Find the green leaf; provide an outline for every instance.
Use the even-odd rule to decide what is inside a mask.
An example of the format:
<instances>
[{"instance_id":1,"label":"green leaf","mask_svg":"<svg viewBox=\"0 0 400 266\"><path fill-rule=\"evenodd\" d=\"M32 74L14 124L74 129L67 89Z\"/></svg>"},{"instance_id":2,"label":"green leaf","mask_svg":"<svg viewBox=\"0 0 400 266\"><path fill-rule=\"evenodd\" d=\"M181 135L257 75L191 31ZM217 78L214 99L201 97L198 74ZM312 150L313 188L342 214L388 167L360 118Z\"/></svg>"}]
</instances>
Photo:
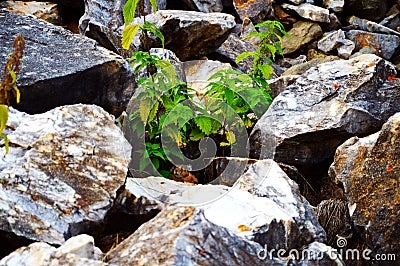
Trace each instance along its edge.
<instances>
[{"instance_id":1,"label":"green leaf","mask_svg":"<svg viewBox=\"0 0 400 266\"><path fill-rule=\"evenodd\" d=\"M5 105L0 105L0 133L2 133L5 128L8 120L8 107Z\"/></svg>"},{"instance_id":2,"label":"green leaf","mask_svg":"<svg viewBox=\"0 0 400 266\"><path fill-rule=\"evenodd\" d=\"M135 15L137 5L140 0L128 0L124 6L123 8L124 24L126 25L130 24L133 20Z\"/></svg>"},{"instance_id":3,"label":"green leaf","mask_svg":"<svg viewBox=\"0 0 400 266\"><path fill-rule=\"evenodd\" d=\"M253 56L254 56L256 52L244 52L239 55L237 57L235 61L237 63L241 62L243 60L248 57Z\"/></svg>"},{"instance_id":4,"label":"green leaf","mask_svg":"<svg viewBox=\"0 0 400 266\"><path fill-rule=\"evenodd\" d=\"M157 113L159 108L159 103L157 100L151 109L150 113L149 114L147 119L149 122L153 121L156 116Z\"/></svg>"},{"instance_id":5,"label":"green leaf","mask_svg":"<svg viewBox=\"0 0 400 266\"><path fill-rule=\"evenodd\" d=\"M140 116L141 119L144 124L147 124L147 121L149 114L151 106L150 105L150 101L146 99L147 100L142 101L139 106Z\"/></svg>"},{"instance_id":6,"label":"green leaf","mask_svg":"<svg viewBox=\"0 0 400 266\"><path fill-rule=\"evenodd\" d=\"M160 165L160 163L158 159L156 158L151 158L151 161L153 165L156 169L159 169Z\"/></svg>"},{"instance_id":7,"label":"green leaf","mask_svg":"<svg viewBox=\"0 0 400 266\"><path fill-rule=\"evenodd\" d=\"M194 141L198 141L204 138L205 136L204 131L203 133L200 129L196 128L193 128L195 129L191 130L190 137L189 135L190 140Z\"/></svg>"},{"instance_id":8,"label":"green leaf","mask_svg":"<svg viewBox=\"0 0 400 266\"><path fill-rule=\"evenodd\" d=\"M149 31L161 40L163 50L164 48L164 36L160 30L158 29L156 25L150 22L146 21L144 25L141 26L142 29L145 30Z\"/></svg>"},{"instance_id":9,"label":"green leaf","mask_svg":"<svg viewBox=\"0 0 400 266\"><path fill-rule=\"evenodd\" d=\"M202 132L206 135L210 135L212 131L212 127L211 120L213 120L209 117L203 116L198 117L194 118L196 124Z\"/></svg>"},{"instance_id":10,"label":"green leaf","mask_svg":"<svg viewBox=\"0 0 400 266\"><path fill-rule=\"evenodd\" d=\"M131 44L133 39L136 34L138 30L140 25L138 24L132 24L134 25L129 25L125 27L122 33L122 45L123 49L128 50L129 50Z\"/></svg>"},{"instance_id":11,"label":"green leaf","mask_svg":"<svg viewBox=\"0 0 400 266\"><path fill-rule=\"evenodd\" d=\"M7 136L8 135L3 134L5 133L0 133L0 137L4 139L5 148L6 152L7 155L9 151L9 140Z\"/></svg>"},{"instance_id":12,"label":"green leaf","mask_svg":"<svg viewBox=\"0 0 400 266\"><path fill-rule=\"evenodd\" d=\"M150 3L153 8L154 13L158 12L157 11L157 4L156 0L149 0Z\"/></svg>"}]
</instances>

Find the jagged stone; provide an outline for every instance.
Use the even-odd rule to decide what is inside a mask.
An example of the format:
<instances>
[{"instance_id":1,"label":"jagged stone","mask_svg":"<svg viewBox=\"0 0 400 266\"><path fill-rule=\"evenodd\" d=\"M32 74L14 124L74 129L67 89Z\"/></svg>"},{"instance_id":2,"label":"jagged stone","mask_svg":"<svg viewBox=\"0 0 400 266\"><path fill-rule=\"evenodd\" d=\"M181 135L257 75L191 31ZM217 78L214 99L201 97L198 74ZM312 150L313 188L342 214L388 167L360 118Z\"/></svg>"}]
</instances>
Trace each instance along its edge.
<instances>
[{"instance_id":1,"label":"jagged stone","mask_svg":"<svg viewBox=\"0 0 400 266\"><path fill-rule=\"evenodd\" d=\"M103 266L108 264L101 262L101 251L94 246L94 238L88 235L79 235L71 238L58 248L53 247L46 243L42 242L37 242L25 247L18 249L2 259L0 262L0 266L26 265L45 266L51 265L54 266L60 266L64 265L79 266L91 265L96 266Z\"/></svg>"},{"instance_id":2,"label":"jagged stone","mask_svg":"<svg viewBox=\"0 0 400 266\"><path fill-rule=\"evenodd\" d=\"M289 54L294 52L304 47L308 44L322 36L323 33L321 27L316 23L305 21L299 21L294 24L292 29L287 33L292 37L290 38L284 36L282 40L282 49L284 54Z\"/></svg>"},{"instance_id":3,"label":"jagged stone","mask_svg":"<svg viewBox=\"0 0 400 266\"><path fill-rule=\"evenodd\" d=\"M341 45L337 48L338 54L339 57L345 59L349 59L352 54L352 53L355 48L355 43L350 40L344 39L346 40L343 40Z\"/></svg>"},{"instance_id":4,"label":"jagged stone","mask_svg":"<svg viewBox=\"0 0 400 266\"><path fill-rule=\"evenodd\" d=\"M350 60L339 60L321 64L305 73L275 99L267 111L257 123L250 137L251 153L252 158L273 158L277 161L296 165L313 164L320 163L333 156L335 149L342 143L351 136L364 136L377 131L388 118L400 109L399 99L398 80L387 81L395 74L394 66L381 58L374 55L362 55Z\"/></svg>"},{"instance_id":5,"label":"jagged stone","mask_svg":"<svg viewBox=\"0 0 400 266\"><path fill-rule=\"evenodd\" d=\"M270 89L271 89L271 91L270 96L273 98L277 97L280 93L284 91L289 86L294 83L299 76L300 75L286 75L273 79L271 79L267 81Z\"/></svg>"},{"instance_id":6,"label":"jagged stone","mask_svg":"<svg viewBox=\"0 0 400 266\"><path fill-rule=\"evenodd\" d=\"M355 44L355 51L359 51L361 49L365 47L369 47L375 49L377 55L382 57L388 60L393 56L397 48L400 44L400 37L392 35L384 34L373 33L364 31L356 30L351 30L346 33L346 38L354 42Z\"/></svg>"},{"instance_id":7,"label":"jagged stone","mask_svg":"<svg viewBox=\"0 0 400 266\"><path fill-rule=\"evenodd\" d=\"M243 19L248 18L250 19L257 24L257 23L261 23L264 19L273 13L272 3L274 2L271 0L233 0L233 2L235 9L240 17L241 20L245 20Z\"/></svg>"},{"instance_id":8,"label":"jagged stone","mask_svg":"<svg viewBox=\"0 0 400 266\"><path fill-rule=\"evenodd\" d=\"M0 194L0 227L2 231L10 232L28 239L56 244L63 244L69 237L95 229L103 220L107 212L111 207L118 188L124 184L131 147L114 122L114 118L98 106L90 105L71 105L57 108L46 113L30 116L10 108L10 117L6 131L10 142L9 154L0 158L0 177L1 181Z\"/></svg>"},{"instance_id":9,"label":"jagged stone","mask_svg":"<svg viewBox=\"0 0 400 266\"><path fill-rule=\"evenodd\" d=\"M324 8L319 7L311 4L305 3L304 3L297 6L295 5L286 4L282 4L281 7L286 10L293 11L303 18L311 20L316 22L320 22L329 23L330 21L329 14L329 10Z\"/></svg>"},{"instance_id":10,"label":"jagged stone","mask_svg":"<svg viewBox=\"0 0 400 266\"><path fill-rule=\"evenodd\" d=\"M208 54L216 50L227 38L236 25L234 17L230 15L222 13L204 13L192 11L168 10L161 10L154 14L146 16L146 20L156 25L158 29L162 32L165 38L165 47L173 51L181 60L185 60L189 58ZM140 31L136 34L129 51L122 53L127 57L140 46ZM114 35L113 43L115 47L121 47L121 40L122 28L120 28ZM153 36L150 42L150 47L161 47L161 42ZM143 23L143 18L137 18L131 23L138 24Z\"/></svg>"},{"instance_id":11,"label":"jagged stone","mask_svg":"<svg viewBox=\"0 0 400 266\"><path fill-rule=\"evenodd\" d=\"M336 56L329 56L319 57L318 55L318 57L307 62L295 65L286 70L282 75L283 76L300 75L304 73L313 67L316 67L321 64L335 60L337 60L340 58Z\"/></svg>"},{"instance_id":12,"label":"jagged stone","mask_svg":"<svg viewBox=\"0 0 400 266\"><path fill-rule=\"evenodd\" d=\"M337 149L334 162L329 169L330 176L338 182L342 183L344 188L349 207L350 214L355 227L368 246L373 251L372 255L379 254L395 254L398 258L400 255L400 249L398 243L400 236L399 228L400 222L398 215L400 211L400 200L397 187L398 187L400 172L400 144L400 113L397 113L388 120L383 126L381 131L363 138L354 137L348 140Z\"/></svg>"},{"instance_id":13,"label":"jagged stone","mask_svg":"<svg viewBox=\"0 0 400 266\"><path fill-rule=\"evenodd\" d=\"M345 35L343 31L341 30L339 30L328 34L318 41L317 45L318 49L324 52L324 53L328 53L339 47L341 45L342 45L345 39Z\"/></svg>"},{"instance_id":14,"label":"jagged stone","mask_svg":"<svg viewBox=\"0 0 400 266\"><path fill-rule=\"evenodd\" d=\"M17 105L18 109L30 113L40 113L65 104L87 103L100 105L110 113L119 114L124 110L133 92L133 76L127 63L119 56L101 47L94 41L88 38L73 34L69 31L52 25L32 17L15 14L4 10L0 10L0 66L4 66L7 59L7 54L12 51L15 34L22 34L26 41L24 61L17 82L18 87L21 92L21 102ZM4 74L1 72L0 77Z\"/></svg>"}]
</instances>

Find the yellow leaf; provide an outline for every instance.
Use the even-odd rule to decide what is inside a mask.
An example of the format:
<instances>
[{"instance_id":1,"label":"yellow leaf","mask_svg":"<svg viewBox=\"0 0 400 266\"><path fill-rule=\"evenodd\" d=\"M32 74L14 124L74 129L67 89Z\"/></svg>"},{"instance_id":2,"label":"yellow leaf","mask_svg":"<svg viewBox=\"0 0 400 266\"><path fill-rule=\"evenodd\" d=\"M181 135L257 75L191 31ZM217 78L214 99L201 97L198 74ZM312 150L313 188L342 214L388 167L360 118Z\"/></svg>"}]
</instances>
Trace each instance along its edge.
<instances>
[{"instance_id":1,"label":"yellow leaf","mask_svg":"<svg viewBox=\"0 0 400 266\"><path fill-rule=\"evenodd\" d=\"M5 105L0 105L0 133L2 133L6 126L8 119L8 107Z\"/></svg>"},{"instance_id":2,"label":"yellow leaf","mask_svg":"<svg viewBox=\"0 0 400 266\"><path fill-rule=\"evenodd\" d=\"M137 32L139 28L139 24L133 24L125 27L122 33L122 46L125 50L129 50L131 44L133 39Z\"/></svg>"}]
</instances>

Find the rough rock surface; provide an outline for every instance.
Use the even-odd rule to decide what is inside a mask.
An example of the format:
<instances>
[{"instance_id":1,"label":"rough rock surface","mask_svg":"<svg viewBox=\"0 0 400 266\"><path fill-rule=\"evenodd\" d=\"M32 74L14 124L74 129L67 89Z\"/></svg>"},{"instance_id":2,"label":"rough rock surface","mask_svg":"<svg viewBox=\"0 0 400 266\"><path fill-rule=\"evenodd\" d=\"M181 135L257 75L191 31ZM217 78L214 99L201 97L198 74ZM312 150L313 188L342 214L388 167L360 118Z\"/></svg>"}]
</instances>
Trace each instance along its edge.
<instances>
[{"instance_id":1,"label":"rough rock surface","mask_svg":"<svg viewBox=\"0 0 400 266\"><path fill-rule=\"evenodd\" d=\"M101 262L101 251L94 246L94 238L88 235L78 235L67 240L63 245L58 248L53 247L46 243L42 242L37 242L25 247L18 249L2 259L0 263L1 266L27 265L44 266L50 265L55 266L60 265L83 266L87 265L100 266L106 265L106 263Z\"/></svg>"},{"instance_id":2,"label":"rough rock surface","mask_svg":"<svg viewBox=\"0 0 400 266\"><path fill-rule=\"evenodd\" d=\"M90 105L71 105L57 108L45 113L32 116L10 109L9 127L6 131L10 142L10 149L8 154L0 159L0 226L1 230L14 233L28 239L57 244L61 244L70 237L85 232L89 232L102 222L107 212L111 207L118 188L124 183L131 148L114 122L114 118L98 106Z\"/></svg>"},{"instance_id":3,"label":"rough rock surface","mask_svg":"<svg viewBox=\"0 0 400 266\"><path fill-rule=\"evenodd\" d=\"M294 52L300 49L315 40L322 36L323 33L321 27L316 23L305 21L301 21L294 23L293 28L287 33L292 37L290 38L284 36L282 40L282 49L284 54L289 54Z\"/></svg>"},{"instance_id":4,"label":"rough rock surface","mask_svg":"<svg viewBox=\"0 0 400 266\"><path fill-rule=\"evenodd\" d=\"M92 0L88 1L85 1L85 12L79 21L79 27L80 33L96 40L104 47L115 52L120 53L122 48L114 45L112 41L114 32L124 24L123 14L122 10L127 0ZM166 9L166 0L156 0L158 10ZM145 1L145 14L149 14L153 13L153 10L149 2L150 1Z\"/></svg>"},{"instance_id":5,"label":"rough rock surface","mask_svg":"<svg viewBox=\"0 0 400 266\"><path fill-rule=\"evenodd\" d=\"M339 29L339 30L328 34L318 41L317 45L318 49L324 52L324 53L328 53L339 47L343 43L345 39L345 35L343 31Z\"/></svg>"},{"instance_id":6,"label":"rough rock surface","mask_svg":"<svg viewBox=\"0 0 400 266\"><path fill-rule=\"evenodd\" d=\"M165 48L172 50L182 61L191 57L205 55L214 51L227 39L229 34L234 28L236 24L234 17L228 14L220 13L204 13L192 11L168 10L161 10L156 13L146 16L146 20L156 25L158 29L162 32L165 38ZM128 55L140 47L140 31L134 38L130 49L126 54ZM120 28L114 37L113 41L115 47L120 47L121 40L122 28ZM161 47L160 41L154 37L150 43L150 47ZM143 18L137 18L131 23L136 24L143 24Z\"/></svg>"},{"instance_id":7,"label":"rough rock surface","mask_svg":"<svg viewBox=\"0 0 400 266\"><path fill-rule=\"evenodd\" d=\"M3 67L7 59L7 53L12 52L15 35L19 33L23 35L26 43L24 61L17 83L21 93L21 101L17 109L31 113L37 113L47 111L55 107L67 104L86 103L100 105L110 113L117 114L124 110L133 92L132 86L133 78L127 63L119 56L98 46L96 42L83 36L75 35L68 31L31 17L16 14L0 9L0 65ZM0 77L4 74L1 72Z\"/></svg>"},{"instance_id":8,"label":"rough rock surface","mask_svg":"<svg viewBox=\"0 0 400 266\"><path fill-rule=\"evenodd\" d=\"M295 65L286 70L282 75L282 76L299 75L303 74L304 73L310 69L324 63L340 59L336 56L325 56L320 58L316 58L304 63L298 64Z\"/></svg>"},{"instance_id":9,"label":"rough rock surface","mask_svg":"<svg viewBox=\"0 0 400 266\"><path fill-rule=\"evenodd\" d=\"M347 38L355 43L355 51L359 51L361 48L368 47L375 49L377 52L376 54L388 60L392 57L400 43L400 37L393 35L374 33L364 31L356 30L352 30L346 33Z\"/></svg>"},{"instance_id":10,"label":"rough rock surface","mask_svg":"<svg viewBox=\"0 0 400 266\"><path fill-rule=\"evenodd\" d=\"M374 254L396 254L398 259L400 256L400 248L398 244L400 237L400 230L399 232L400 221L398 216L400 211L399 183L400 169L400 113L397 113L388 120L383 126L381 131L364 138L360 138L354 137L348 140L337 149L335 156L335 160L330 169L330 176L343 184L347 200L348 200L351 217L356 229L364 239L372 250Z\"/></svg>"},{"instance_id":11,"label":"rough rock surface","mask_svg":"<svg viewBox=\"0 0 400 266\"><path fill-rule=\"evenodd\" d=\"M281 5L283 9L293 11L303 18L308 19L312 21L318 22L329 23L330 21L329 14L329 10L321 7L306 3L304 3L297 6L295 5L283 4Z\"/></svg>"},{"instance_id":12,"label":"rough rock surface","mask_svg":"<svg viewBox=\"0 0 400 266\"><path fill-rule=\"evenodd\" d=\"M265 20L265 18L273 12L272 4L273 0L233 0L234 6L242 21L246 18L249 18L256 23L259 23Z\"/></svg>"},{"instance_id":13,"label":"rough rock surface","mask_svg":"<svg viewBox=\"0 0 400 266\"><path fill-rule=\"evenodd\" d=\"M223 8L223 5L221 0L182 0L183 2L193 10L207 13L214 12L221 12Z\"/></svg>"},{"instance_id":14,"label":"rough rock surface","mask_svg":"<svg viewBox=\"0 0 400 266\"><path fill-rule=\"evenodd\" d=\"M334 12L338 12L339 13L343 11L343 9L345 2L344 0L323 0L323 6L328 9Z\"/></svg>"},{"instance_id":15,"label":"rough rock surface","mask_svg":"<svg viewBox=\"0 0 400 266\"><path fill-rule=\"evenodd\" d=\"M143 215L155 210L161 210L167 205L192 205L202 209L207 219L211 222L229 229L234 233L263 244L274 245L284 248L298 248L304 244L310 243L314 240L324 240L325 234L318 223L309 203L301 197L296 183L290 179L273 160L264 160L259 162L250 161L245 164L239 165L239 173L243 173L231 187L216 185L203 185L193 186L156 177L127 179L126 190L121 195L117 202L128 214ZM250 227L255 230L241 230L240 224Z\"/></svg>"},{"instance_id":16,"label":"rough rock surface","mask_svg":"<svg viewBox=\"0 0 400 266\"><path fill-rule=\"evenodd\" d=\"M333 156L335 149L352 135L363 136L376 132L389 117L400 110L398 80L388 81L395 72L394 66L381 58L374 55L362 55L348 61L338 60L322 64L306 72L275 99L267 111L257 123L250 137L251 155L255 158L273 158L278 161L297 165L319 163Z\"/></svg>"}]
</instances>

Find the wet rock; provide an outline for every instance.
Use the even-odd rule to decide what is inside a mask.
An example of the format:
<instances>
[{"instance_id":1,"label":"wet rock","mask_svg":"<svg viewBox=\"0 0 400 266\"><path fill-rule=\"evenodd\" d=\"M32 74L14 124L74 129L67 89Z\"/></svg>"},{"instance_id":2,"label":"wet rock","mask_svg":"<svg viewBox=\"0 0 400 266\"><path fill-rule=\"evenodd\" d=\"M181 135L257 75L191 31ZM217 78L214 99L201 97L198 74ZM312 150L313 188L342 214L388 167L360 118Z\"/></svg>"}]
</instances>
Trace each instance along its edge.
<instances>
[{"instance_id":1,"label":"wet rock","mask_svg":"<svg viewBox=\"0 0 400 266\"><path fill-rule=\"evenodd\" d=\"M214 51L227 39L229 34L234 28L236 24L233 16L222 13L204 13L192 11L168 10L161 10L154 14L146 16L146 20L156 25L158 29L162 32L165 38L165 47L173 51L181 60L185 60L189 58L208 54ZM132 43L131 48L128 52L123 53L128 56L141 45L139 40L140 32L136 35ZM121 40L122 28L115 34L113 42L115 47L121 47ZM154 37L150 42L150 47L161 47L160 41ZM143 23L143 18L135 18L133 24L139 24Z\"/></svg>"},{"instance_id":2,"label":"wet rock","mask_svg":"<svg viewBox=\"0 0 400 266\"><path fill-rule=\"evenodd\" d=\"M320 58L316 58L304 63L295 65L286 70L282 75L285 76L296 75L300 75L304 73L310 69L324 63L333 61L334 60L338 60L339 58L335 56L327 56Z\"/></svg>"},{"instance_id":3,"label":"wet rock","mask_svg":"<svg viewBox=\"0 0 400 266\"><path fill-rule=\"evenodd\" d=\"M400 209L400 202L398 190L398 186L400 171L400 159L399 155L400 151L400 147L398 144L400 140L400 113L397 113L388 120L383 126L381 131L363 138L354 137L348 140L337 149L335 156L335 160L330 169L330 176L343 184L346 197L348 201L350 214L356 230L367 243L368 247L373 250L373 254L395 254L398 258L400 255L400 249L397 243L400 236L399 228L400 222L398 216Z\"/></svg>"},{"instance_id":4,"label":"wet rock","mask_svg":"<svg viewBox=\"0 0 400 266\"><path fill-rule=\"evenodd\" d=\"M205 87L210 83L209 78L218 71L232 69L231 65L227 63L222 63L218 61L208 60L194 60L188 61L183 62L183 67L186 77L187 82L190 88L196 90L196 94L199 96L204 94L206 91Z\"/></svg>"},{"instance_id":5,"label":"wet rock","mask_svg":"<svg viewBox=\"0 0 400 266\"><path fill-rule=\"evenodd\" d=\"M273 0L233 0L234 5L235 9L240 17L242 21L246 18L250 19L257 24L258 23L260 23L265 20L265 18L271 15L272 15L273 11L272 4Z\"/></svg>"},{"instance_id":6,"label":"wet rock","mask_svg":"<svg viewBox=\"0 0 400 266\"><path fill-rule=\"evenodd\" d=\"M53 247L46 243L42 242L37 242L25 247L23 247L17 250L5 257L0 261L0 265L8 266L19 265L31 265L40 266L55 265L53 266L62 265L70 265L81 266L88 265L101 266L106 264L100 261L101 259L101 252L94 245L94 238L88 235L79 235L71 238L58 248Z\"/></svg>"},{"instance_id":7,"label":"wet rock","mask_svg":"<svg viewBox=\"0 0 400 266\"><path fill-rule=\"evenodd\" d=\"M367 47L371 47L377 51L377 55L389 60L394 54L397 48L400 44L400 37L392 35L373 33L357 30L351 30L346 33L346 38L347 38L355 43L355 51L359 51L362 48Z\"/></svg>"},{"instance_id":8,"label":"wet rock","mask_svg":"<svg viewBox=\"0 0 400 266\"><path fill-rule=\"evenodd\" d=\"M294 5L284 4L281 5L283 9L296 12L300 17L311 20L317 22L329 23L330 22L329 15L329 10L324 8L323 8L313 5L306 3L304 3L297 6Z\"/></svg>"},{"instance_id":9,"label":"wet rock","mask_svg":"<svg viewBox=\"0 0 400 266\"><path fill-rule=\"evenodd\" d=\"M345 36L344 32L341 30L339 30L328 34L318 41L317 45L318 49L324 52L324 53L328 53L339 47L344 42Z\"/></svg>"},{"instance_id":10,"label":"wet rock","mask_svg":"<svg viewBox=\"0 0 400 266\"><path fill-rule=\"evenodd\" d=\"M292 29L287 33L292 37L290 38L284 36L282 40L282 49L284 54L289 54L299 50L304 47L308 44L322 36L322 30L320 26L316 23L305 21L299 21L294 24Z\"/></svg>"},{"instance_id":11,"label":"wet rock","mask_svg":"<svg viewBox=\"0 0 400 266\"><path fill-rule=\"evenodd\" d=\"M98 46L96 42L85 37L73 34L67 30L49 24L31 17L14 14L4 10L0 10L0 62L3 67L7 59L7 54L12 51L14 36L19 33L25 37L26 45L24 59L25 63L21 67L17 82L21 93L21 101L17 109L31 113L40 113L65 104L88 103L99 105L111 113L118 114L124 110L133 92L133 76L126 62L119 56Z\"/></svg>"},{"instance_id":12,"label":"wet rock","mask_svg":"<svg viewBox=\"0 0 400 266\"><path fill-rule=\"evenodd\" d=\"M317 222L314 214L309 203L301 197L295 182L290 179L276 163L270 160L258 161L245 160L241 161L233 160L229 170L225 169L223 173L216 179L219 183L228 181L231 185L234 180L225 178L231 169L236 169L238 174L243 173L231 188L219 185L203 185L193 186L188 184L178 183L164 178L152 177L141 179L137 178L127 179L125 197L117 200L123 204L130 214L146 214L151 211L164 209L167 205L192 205L203 210L206 218L211 222L224 227L241 236L260 243L280 248L298 248L304 244L317 240L321 241L325 238L325 234ZM240 225L246 225L251 230L244 230Z\"/></svg>"},{"instance_id":13,"label":"wet rock","mask_svg":"<svg viewBox=\"0 0 400 266\"><path fill-rule=\"evenodd\" d=\"M316 164L332 157L336 148L348 138L355 135L364 136L377 131L388 118L400 109L399 100L400 92L397 87L399 83L397 80L387 81L395 72L394 66L381 58L374 55L362 55L347 61L345 60L334 61L318 65L305 73L275 99L267 111L257 123L250 137L251 152L252 158L273 158L277 161L295 165Z\"/></svg>"},{"instance_id":14,"label":"wet rock","mask_svg":"<svg viewBox=\"0 0 400 266\"><path fill-rule=\"evenodd\" d=\"M184 4L191 8L192 10L197 11L208 13L213 12L221 12L223 8L223 6L221 0L195 0L183 0Z\"/></svg>"},{"instance_id":15,"label":"wet rock","mask_svg":"<svg viewBox=\"0 0 400 266\"><path fill-rule=\"evenodd\" d=\"M58 25L62 25L62 19L60 15L60 11L58 5L53 3L47 2L39 2L31 1L33 2L13 1L5 1L0 3L0 7L6 7L8 11L19 14L26 15L32 15L39 19L41 19L53 24Z\"/></svg>"},{"instance_id":16,"label":"wet rock","mask_svg":"<svg viewBox=\"0 0 400 266\"><path fill-rule=\"evenodd\" d=\"M335 12L339 13L343 11L343 9L345 2L344 0L324 0L323 3L323 7L324 7L334 12Z\"/></svg>"},{"instance_id":17,"label":"wet rock","mask_svg":"<svg viewBox=\"0 0 400 266\"><path fill-rule=\"evenodd\" d=\"M357 0L346 0L345 3L344 12L349 15L353 15L355 10L357 11L357 15L363 18L368 19L375 21L378 21L384 18L386 13L388 9L388 1L386 0L365 0L361 1Z\"/></svg>"},{"instance_id":18,"label":"wet rock","mask_svg":"<svg viewBox=\"0 0 400 266\"><path fill-rule=\"evenodd\" d=\"M111 207L118 188L124 184L130 152L130 146L114 123L114 118L98 106L90 105L71 105L57 108L45 113L32 116L10 109L10 116L9 127L6 131L10 142L10 149L8 154L0 159L0 176L1 180L0 195L0 226L2 230L33 240L56 244L63 244L65 240L72 236L85 232L91 232L102 222L107 212Z\"/></svg>"},{"instance_id":19,"label":"wet rock","mask_svg":"<svg viewBox=\"0 0 400 266\"><path fill-rule=\"evenodd\" d=\"M221 57L223 62L229 62L231 65L239 67L237 68L244 73L249 73L253 68L253 57L248 57L237 64L236 64L235 60L240 54L244 52L255 51L257 48L253 45L240 39L238 36L231 34L227 39L215 52L220 59Z\"/></svg>"}]
</instances>

